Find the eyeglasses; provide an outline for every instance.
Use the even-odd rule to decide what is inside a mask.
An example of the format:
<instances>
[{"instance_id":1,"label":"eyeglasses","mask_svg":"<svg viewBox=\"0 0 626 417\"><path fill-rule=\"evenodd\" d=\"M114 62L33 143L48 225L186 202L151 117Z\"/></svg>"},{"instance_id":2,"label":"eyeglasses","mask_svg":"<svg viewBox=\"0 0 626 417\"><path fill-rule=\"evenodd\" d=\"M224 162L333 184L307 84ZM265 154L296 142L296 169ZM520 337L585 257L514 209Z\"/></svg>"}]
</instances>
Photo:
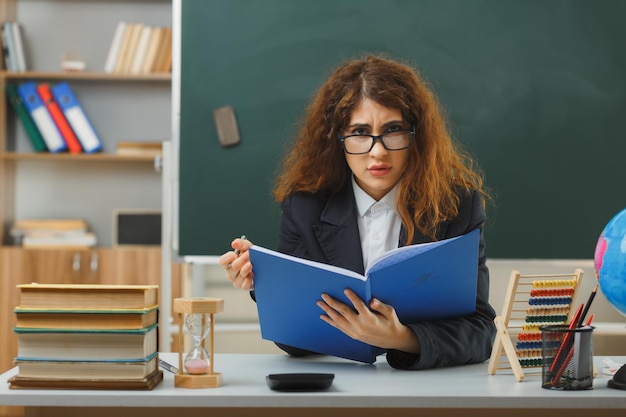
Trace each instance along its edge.
<instances>
[{"instance_id":1,"label":"eyeglasses","mask_svg":"<svg viewBox=\"0 0 626 417\"><path fill-rule=\"evenodd\" d=\"M338 134L338 137L342 144L346 153L351 154L364 154L370 152L377 141L380 141L385 149L392 151L405 149L409 147L410 137L415 135L415 128L414 126L410 129L405 129L388 132L378 136L363 134L358 134L342 136Z\"/></svg>"}]
</instances>

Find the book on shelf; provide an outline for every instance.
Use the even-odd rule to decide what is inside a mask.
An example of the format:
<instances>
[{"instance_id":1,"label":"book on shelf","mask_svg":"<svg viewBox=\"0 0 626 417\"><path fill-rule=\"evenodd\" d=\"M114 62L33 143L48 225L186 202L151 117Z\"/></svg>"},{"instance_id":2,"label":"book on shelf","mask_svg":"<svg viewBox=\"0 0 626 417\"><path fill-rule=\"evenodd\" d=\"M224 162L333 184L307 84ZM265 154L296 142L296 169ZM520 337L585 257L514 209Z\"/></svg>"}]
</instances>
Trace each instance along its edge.
<instances>
[{"instance_id":1,"label":"book on shelf","mask_svg":"<svg viewBox=\"0 0 626 417\"><path fill-rule=\"evenodd\" d=\"M172 31L171 27L166 27L162 36L162 40L159 54L155 62L155 67L152 72L160 73L164 73L171 72L172 58Z\"/></svg>"},{"instance_id":2,"label":"book on shelf","mask_svg":"<svg viewBox=\"0 0 626 417\"><path fill-rule=\"evenodd\" d=\"M127 24L125 21L119 21L116 26L113 37L105 62L104 73L114 73L115 67L120 51L121 44L124 36L124 34Z\"/></svg>"},{"instance_id":3,"label":"book on shelf","mask_svg":"<svg viewBox=\"0 0 626 417\"><path fill-rule=\"evenodd\" d=\"M152 26L141 23L123 22L118 22L107 56L105 67L105 72L121 74L145 74L171 71L171 52L172 44L170 27L164 27Z\"/></svg>"},{"instance_id":4,"label":"book on shelf","mask_svg":"<svg viewBox=\"0 0 626 417\"><path fill-rule=\"evenodd\" d=\"M4 71L10 71L10 65L9 54L8 41L6 36L3 22L0 26L0 39L2 47L2 66L1 66Z\"/></svg>"},{"instance_id":5,"label":"book on shelf","mask_svg":"<svg viewBox=\"0 0 626 417\"><path fill-rule=\"evenodd\" d=\"M13 38L15 45L15 51L17 68L16 71L19 72L24 72L28 69L27 66L25 57L23 37L22 36L22 28L20 22L10 22L13 34Z\"/></svg>"},{"instance_id":6,"label":"book on shelf","mask_svg":"<svg viewBox=\"0 0 626 417\"><path fill-rule=\"evenodd\" d=\"M74 132L78 138L83 149L87 153L98 152L102 150L102 142L70 86L67 82L63 81L55 85L51 88L55 101L58 103Z\"/></svg>"},{"instance_id":7,"label":"book on shelf","mask_svg":"<svg viewBox=\"0 0 626 417\"><path fill-rule=\"evenodd\" d=\"M18 85L17 89L22 101L29 112L44 140L49 151L53 153L61 152L67 150L67 145L52 118L48 110L41 99L37 90L36 82L30 81Z\"/></svg>"},{"instance_id":8,"label":"book on shelf","mask_svg":"<svg viewBox=\"0 0 626 417\"><path fill-rule=\"evenodd\" d=\"M97 244L97 238L94 232L48 232L46 233L29 233L22 236L21 241L22 246L28 248L82 248L95 247Z\"/></svg>"},{"instance_id":9,"label":"book on shelf","mask_svg":"<svg viewBox=\"0 0 626 417\"><path fill-rule=\"evenodd\" d=\"M0 54L2 55L0 59L0 70L4 71L8 71L7 64L7 62L5 62L5 59L8 59L8 50L5 50L5 45L2 32L2 26L0 22Z\"/></svg>"},{"instance_id":10,"label":"book on shelf","mask_svg":"<svg viewBox=\"0 0 626 417\"><path fill-rule=\"evenodd\" d=\"M12 22L8 21L4 21L1 26L3 48L3 52L5 64L7 71L16 72L18 71L18 66L15 42L14 38L14 34L12 26Z\"/></svg>"},{"instance_id":11,"label":"book on shelf","mask_svg":"<svg viewBox=\"0 0 626 417\"><path fill-rule=\"evenodd\" d=\"M159 47L161 46L162 38L164 32L164 28L160 27L153 27L151 31L146 52L144 59L142 63L141 73L146 74L151 73L158 53Z\"/></svg>"},{"instance_id":12,"label":"book on shelf","mask_svg":"<svg viewBox=\"0 0 626 417\"><path fill-rule=\"evenodd\" d=\"M120 380L104 379L92 379L88 377L83 379L66 379L44 378L33 378L23 377L18 374L8 380L10 389L66 389L79 390L83 389L94 390L151 390L163 380L163 372L159 370L155 370L152 374L140 379L133 378Z\"/></svg>"},{"instance_id":13,"label":"book on shelf","mask_svg":"<svg viewBox=\"0 0 626 417\"><path fill-rule=\"evenodd\" d=\"M72 360L60 361L16 360L15 363L19 368L19 376L26 378L37 378L77 380L87 379L112 380L142 379L158 370L158 354L155 353L144 361L115 361L111 360L99 361L76 361Z\"/></svg>"},{"instance_id":14,"label":"book on shelf","mask_svg":"<svg viewBox=\"0 0 626 417\"><path fill-rule=\"evenodd\" d=\"M48 83L41 83L37 85L37 91L41 99L49 112L64 140L70 153L79 153L83 151L79 141L57 102L54 100L50 86Z\"/></svg>"},{"instance_id":15,"label":"book on shelf","mask_svg":"<svg viewBox=\"0 0 626 417\"><path fill-rule=\"evenodd\" d=\"M16 360L25 360L58 361L62 360L87 361L115 360L122 361L145 361L157 351L157 324L141 329L76 329L14 328L18 340Z\"/></svg>"},{"instance_id":16,"label":"book on shelf","mask_svg":"<svg viewBox=\"0 0 626 417\"><path fill-rule=\"evenodd\" d=\"M129 69L129 73L134 74L140 74L142 70L142 66L147 52L148 44L150 40L151 33L153 29L147 25L143 25L141 29L135 50L132 57L131 64Z\"/></svg>"},{"instance_id":17,"label":"book on shelf","mask_svg":"<svg viewBox=\"0 0 626 417\"><path fill-rule=\"evenodd\" d=\"M35 246L39 244L49 245L75 244L80 243L79 247L87 245L93 246L96 242L95 235L89 233L87 223L81 219L18 219L12 226L9 233L13 240L13 245ZM52 241L46 244L46 240Z\"/></svg>"},{"instance_id":18,"label":"book on shelf","mask_svg":"<svg viewBox=\"0 0 626 417\"><path fill-rule=\"evenodd\" d=\"M132 22L127 22L124 28L124 32L123 32L118 53L116 57L114 66L113 67L113 73L119 74L123 72L124 57L127 56L127 51L129 47L130 43L130 39L133 35L137 24Z\"/></svg>"},{"instance_id":19,"label":"book on shelf","mask_svg":"<svg viewBox=\"0 0 626 417\"><path fill-rule=\"evenodd\" d=\"M7 83L5 87L7 97L13 109L18 116L35 152L46 152L47 148L45 142L30 113L24 104L18 92L17 87L14 83Z\"/></svg>"},{"instance_id":20,"label":"book on shelf","mask_svg":"<svg viewBox=\"0 0 626 417\"><path fill-rule=\"evenodd\" d=\"M86 309L136 309L151 308L158 305L158 285L108 285L70 284L34 284L21 284L17 286L20 294L19 308L63 308Z\"/></svg>"},{"instance_id":21,"label":"book on shelf","mask_svg":"<svg viewBox=\"0 0 626 417\"><path fill-rule=\"evenodd\" d=\"M140 23L129 23L130 31L129 36L123 40L127 42L123 47L123 54L119 56L119 65L116 64L116 72L119 73L125 74L129 73L132 65L134 55L135 55L142 29L144 25Z\"/></svg>"},{"instance_id":22,"label":"book on shelf","mask_svg":"<svg viewBox=\"0 0 626 417\"><path fill-rule=\"evenodd\" d=\"M371 262L364 275L346 269L294 257L254 245L249 250L255 274L255 295L262 336L264 339L311 351L369 363L374 362L381 349L353 339L321 320L320 315L324 313L316 304L323 292L351 306L343 291L349 287L366 303L375 298L394 307L400 320L406 323L454 318L474 313L476 305L479 230L464 235L439 241L402 247L388 252Z\"/></svg>"},{"instance_id":23,"label":"book on shelf","mask_svg":"<svg viewBox=\"0 0 626 417\"><path fill-rule=\"evenodd\" d=\"M139 156L156 157L162 154L162 141L152 141L148 142L142 141L122 141L117 143L116 150L116 154L120 155L131 156Z\"/></svg>"},{"instance_id":24,"label":"book on shelf","mask_svg":"<svg viewBox=\"0 0 626 417\"><path fill-rule=\"evenodd\" d=\"M16 327L23 328L74 329L139 329L148 327L158 323L158 310L156 306L140 309L92 309L58 308L54 309L44 308L24 308L19 306L14 309L16 320Z\"/></svg>"},{"instance_id":25,"label":"book on shelf","mask_svg":"<svg viewBox=\"0 0 626 417\"><path fill-rule=\"evenodd\" d=\"M11 229L12 233L17 233L51 231L88 231L88 223L83 219L17 219L14 223Z\"/></svg>"}]
</instances>

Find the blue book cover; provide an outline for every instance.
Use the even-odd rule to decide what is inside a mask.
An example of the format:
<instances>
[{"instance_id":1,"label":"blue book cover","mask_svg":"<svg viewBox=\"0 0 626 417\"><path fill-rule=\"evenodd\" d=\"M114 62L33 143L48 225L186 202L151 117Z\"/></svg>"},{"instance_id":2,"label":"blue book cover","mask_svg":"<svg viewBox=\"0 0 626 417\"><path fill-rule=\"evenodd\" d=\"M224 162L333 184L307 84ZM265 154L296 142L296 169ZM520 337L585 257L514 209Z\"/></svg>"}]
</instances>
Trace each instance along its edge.
<instances>
[{"instance_id":1,"label":"blue book cover","mask_svg":"<svg viewBox=\"0 0 626 417\"><path fill-rule=\"evenodd\" d=\"M37 92L37 86L35 82L31 81L20 84L17 88L18 93L24 105L30 114L33 120L44 140L48 149L52 153L60 152L67 150L67 146L51 115Z\"/></svg>"},{"instance_id":2,"label":"blue book cover","mask_svg":"<svg viewBox=\"0 0 626 417\"><path fill-rule=\"evenodd\" d=\"M69 84L65 81L59 83L51 88L55 100L58 104L81 144L85 153L90 153L102 151L102 142L75 95Z\"/></svg>"},{"instance_id":3,"label":"blue book cover","mask_svg":"<svg viewBox=\"0 0 626 417\"><path fill-rule=\"evenodd\" d=\"M323 292L351 306L343 291L348 287L367 302L373 297L394 307L401 321L407 323L454 318L475 313L476 303L478 263L479 230L464 235L436 242L407 246L391 251L373 261L364 276L346 269L298 258L257 246L252 246L249 251L254 273L254 287L262 337L268 340L320 353L372 364L384 350L352 339L320 319L323 312L316 304Z\"/></svg>"}]
</instances>

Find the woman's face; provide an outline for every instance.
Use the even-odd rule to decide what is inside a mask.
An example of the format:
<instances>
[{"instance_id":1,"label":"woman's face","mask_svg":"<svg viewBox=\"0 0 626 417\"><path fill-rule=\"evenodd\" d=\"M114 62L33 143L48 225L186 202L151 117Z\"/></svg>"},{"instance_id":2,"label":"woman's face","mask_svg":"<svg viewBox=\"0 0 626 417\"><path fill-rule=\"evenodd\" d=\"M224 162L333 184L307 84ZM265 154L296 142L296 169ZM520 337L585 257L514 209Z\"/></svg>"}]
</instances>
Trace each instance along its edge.
<instances>
[{"instance_id":1,"label":"woman's face","mask_svg":"<svg viewBox=\"0 0 626 417\"><path fill-rule=\"evenodd\" d=\"M346 160L359 186L369 195L376 200L379 200L397 184L404 172L408 157L409 149L395 150L386 150L379 140L367 154L353 154L345 153ZM348 126L342 135L359 134L380 135L395 130L406 129L400 111L385 107L368 98L364 98L352 113Z\"/></svg>"}]
</instances>

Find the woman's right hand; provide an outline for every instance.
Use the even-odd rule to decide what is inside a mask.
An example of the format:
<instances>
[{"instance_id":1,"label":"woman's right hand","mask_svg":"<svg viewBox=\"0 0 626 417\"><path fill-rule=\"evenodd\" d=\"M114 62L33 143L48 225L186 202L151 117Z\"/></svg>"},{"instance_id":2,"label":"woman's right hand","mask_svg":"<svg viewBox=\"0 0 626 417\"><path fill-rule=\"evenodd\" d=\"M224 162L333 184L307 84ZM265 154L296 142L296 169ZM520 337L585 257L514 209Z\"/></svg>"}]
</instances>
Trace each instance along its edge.
<instances>
[{"instance_id":1,"label":"woman's right hand","mask_svg":"<svg viewBox=\"0 0 626 417\"><path fill-rule=\"evenodd\" d=\"M220 256L219 261L220 265L225 269L227 278L230 280L235 288L241 288L245 290L254 290L254 276L248 250L253 244L249 240L238 238L231 243L232 250Z\"/></svg>"}]
</instances>

